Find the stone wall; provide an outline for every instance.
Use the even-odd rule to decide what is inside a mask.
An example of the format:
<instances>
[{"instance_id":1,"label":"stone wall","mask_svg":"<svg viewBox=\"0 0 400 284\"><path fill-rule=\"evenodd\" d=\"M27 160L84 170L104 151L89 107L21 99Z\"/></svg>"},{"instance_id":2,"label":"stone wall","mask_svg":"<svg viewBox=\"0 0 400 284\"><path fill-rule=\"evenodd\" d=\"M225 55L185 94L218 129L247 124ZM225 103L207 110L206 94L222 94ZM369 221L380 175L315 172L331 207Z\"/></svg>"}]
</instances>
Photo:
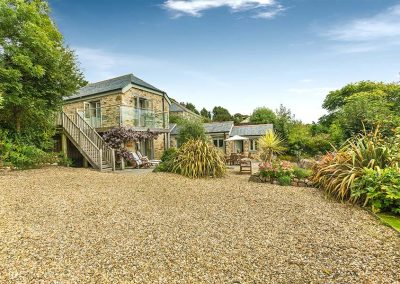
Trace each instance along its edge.
<instances>
[{"instance_id":1,"label":"stone wall","mask_svg":"<svg viewBox=\"0 0 400 284\"><path fill-rule=\"evenodd\" d=\"M258 172L249 177L249 181L252 182L263 183L278 184L278 182L276 179L272 179L268 177L261 176L260 173L261 172ZM304 179L292 178L291 186L302 187L313 187L313 183L312 181L308 179Z\"/></svg>"}]
</instances>

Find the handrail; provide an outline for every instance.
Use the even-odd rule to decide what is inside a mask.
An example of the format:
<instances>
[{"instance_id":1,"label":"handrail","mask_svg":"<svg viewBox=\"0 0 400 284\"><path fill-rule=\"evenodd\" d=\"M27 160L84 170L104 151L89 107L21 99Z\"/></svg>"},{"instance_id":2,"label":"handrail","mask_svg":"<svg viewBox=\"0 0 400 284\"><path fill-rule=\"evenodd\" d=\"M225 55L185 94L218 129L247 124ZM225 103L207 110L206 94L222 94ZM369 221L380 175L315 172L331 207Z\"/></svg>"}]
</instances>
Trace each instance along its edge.
<instances>
[{"instance_id":1,"label":"handrail","mask_svg":"<svg viewBox=\"0 0 400 284\"><path fill-rule=\"evenodd\" d=\"M89 159L92 165L98 169L102 170L103 166L103 161L115 171L115 151L105 143L103 139L77 112L75 115L68 115L64 112L61 112L58 121L63 128L86 155Z\"/></svg>"}]
</instances>

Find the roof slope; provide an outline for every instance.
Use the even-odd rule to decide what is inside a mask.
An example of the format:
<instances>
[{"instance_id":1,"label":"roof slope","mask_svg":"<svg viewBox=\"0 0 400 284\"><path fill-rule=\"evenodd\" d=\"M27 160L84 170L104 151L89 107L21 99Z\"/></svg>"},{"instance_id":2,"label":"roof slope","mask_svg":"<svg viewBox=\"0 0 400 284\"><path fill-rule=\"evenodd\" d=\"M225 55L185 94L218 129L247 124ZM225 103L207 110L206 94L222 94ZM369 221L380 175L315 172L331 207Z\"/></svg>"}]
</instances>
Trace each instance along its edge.
<instances>
[{"instance_id":1,"label":"roof slope","mask_svg":"<svg viewBox=\"0 0 400 284\"><path fill-rule=\"evenodd\" d=\"M204 123L205 132L208 133L229 133L234 125L234 122L232 121L228 121L224 122L218 122L208 123Z\"/></svg>"},{"instance_id":2,"label":"roof slope","mask_svg":"<svg viewBox=\"0 0 400 284\"><path fill-rule=\"evenodd\" d=\"M130 84L138 85L139 86L153 90L158 92L165 93L165 92L136 77L132 74L128 74L122 76L102 81L94 83L89 84L86 86L81 88L78 93L69 97L65 98L65 100L71 100L79 98L112 91L121 90Z\"/></svg>"},{"instance_id":3,"label":"roof slope","mask_svg":"<svg viewBox=\"0 0 400 284\"><path fill-rule=\"evenodd\" d=\"M259 136L263 135L268 131L273 129L273 125L271 124L256 124L254 125L242 125L234 126L230 135L232 136L236 135L243 136Z\"/></svg>"}]
</instances>

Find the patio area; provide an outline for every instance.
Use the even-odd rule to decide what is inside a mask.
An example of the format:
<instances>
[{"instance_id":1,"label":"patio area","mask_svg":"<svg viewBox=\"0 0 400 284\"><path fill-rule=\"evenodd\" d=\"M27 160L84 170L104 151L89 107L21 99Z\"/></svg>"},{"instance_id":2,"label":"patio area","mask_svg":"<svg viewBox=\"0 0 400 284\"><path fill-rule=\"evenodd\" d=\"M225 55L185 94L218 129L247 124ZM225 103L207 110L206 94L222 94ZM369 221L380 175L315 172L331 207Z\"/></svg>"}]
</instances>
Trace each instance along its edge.
<instances>
[{"instance_id":1,"label":"patio area","mask_svg":"<svg viewBox=\"0 0 400 284\"><path fill-rule=\"evenodd\" d=\"M359 208L327 200L322 193L314 189L275 186L270 184L248 183L248 175L228 174L227 178L194 180L171 174L143 172L139 175L127 173L101 173L92 170L54 167L45 169L9 173L0 177L0 283L38 282L159 283L387 283L400 282L400 237L394 230L383 225L369 213Z\"/></svg>"}]
</instances>

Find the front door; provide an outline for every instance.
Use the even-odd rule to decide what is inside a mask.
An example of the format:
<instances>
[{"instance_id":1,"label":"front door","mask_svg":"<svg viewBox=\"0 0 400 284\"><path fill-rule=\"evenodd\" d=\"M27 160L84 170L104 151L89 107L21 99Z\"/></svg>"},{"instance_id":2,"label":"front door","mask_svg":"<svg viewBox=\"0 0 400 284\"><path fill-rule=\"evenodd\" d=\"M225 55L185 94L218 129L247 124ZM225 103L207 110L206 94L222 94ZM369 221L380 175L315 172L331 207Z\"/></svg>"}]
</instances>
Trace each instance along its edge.
<instances>
[{"instance_id":1,"label":"front door","mask_svg":"<svg viewBox=\"0 0 400 284\"><path fill-rule=\"evenodd\" d=\"M235 141L235 149L236 153L243 153L243 147L244 149L243 142L244 141Z\"/></svg>"}]
</instances>

